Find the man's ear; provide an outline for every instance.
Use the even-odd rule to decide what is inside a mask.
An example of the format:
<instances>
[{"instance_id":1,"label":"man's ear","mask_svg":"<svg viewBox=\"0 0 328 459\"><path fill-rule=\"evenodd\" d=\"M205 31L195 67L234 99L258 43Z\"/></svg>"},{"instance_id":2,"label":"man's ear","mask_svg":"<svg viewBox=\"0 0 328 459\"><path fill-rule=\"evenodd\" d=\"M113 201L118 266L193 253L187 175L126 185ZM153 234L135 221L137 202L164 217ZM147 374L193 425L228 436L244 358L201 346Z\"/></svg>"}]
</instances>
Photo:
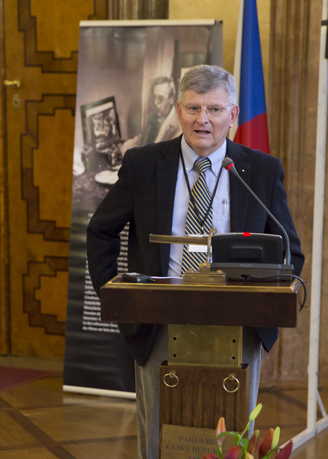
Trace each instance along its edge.
<instances>
[{"instance_id":1,"label":"man's ear","mask_svg":"<svg viewBox=\"0 0 328 459\"><path fill-rule=\"evenodd\" d=\"M238 116L239 112L239 107L238 105L234 105L231 109L231 116L229 126L231 128L235 122Z\"/></svg>"}]
</instances>

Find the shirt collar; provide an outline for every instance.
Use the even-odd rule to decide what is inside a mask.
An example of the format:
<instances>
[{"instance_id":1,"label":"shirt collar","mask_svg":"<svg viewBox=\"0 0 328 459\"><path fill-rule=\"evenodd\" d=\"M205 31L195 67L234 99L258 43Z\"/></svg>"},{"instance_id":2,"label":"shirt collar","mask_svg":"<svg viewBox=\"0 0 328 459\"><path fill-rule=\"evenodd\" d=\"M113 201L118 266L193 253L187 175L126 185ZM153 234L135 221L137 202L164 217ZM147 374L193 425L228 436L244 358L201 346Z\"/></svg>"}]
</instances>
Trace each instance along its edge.
<instances>
[{"instance_id":1,"label":"shirt collar","mask_svg":"<svg viewBox=\"0 0 328 459\"><path fill-rule=\"evenodd\" d=\"M218 149L209 155L208 157L211 161L211 169L213 173L217 176L220 170L223 160L226 155L227 141L225 140L222 146ZM187 143L183 135L182 137L181 144L181 149L183 156L187 173L189 173L192 168L195 161L199 156L197 154Z\"/></svg>"}]
</instances>

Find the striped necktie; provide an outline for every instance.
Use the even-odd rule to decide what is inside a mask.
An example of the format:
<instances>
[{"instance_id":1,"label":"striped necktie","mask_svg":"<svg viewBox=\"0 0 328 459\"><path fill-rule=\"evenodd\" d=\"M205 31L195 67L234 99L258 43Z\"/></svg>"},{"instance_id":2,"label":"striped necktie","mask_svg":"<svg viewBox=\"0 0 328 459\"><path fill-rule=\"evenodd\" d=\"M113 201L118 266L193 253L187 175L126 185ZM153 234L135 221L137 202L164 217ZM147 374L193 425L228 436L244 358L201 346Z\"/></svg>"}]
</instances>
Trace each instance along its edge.
<instances>
[{"instance_id":1,"label":"striped necktie","mask_svg":"<svg viewBox=\"0 0 328 459\"><path fill-rule=\"evenodd\" d=\"M206 170L211 169L211 161L207 158L199 158L195 161L194 166L198 171L200 175L191 192L192 198L189 202L187 213L185 235L208 234L212 227L212 212L211 195L206 180ZM188 245L184 245L181 270L181 275L191 268L197 272L199 269L199 264L206 262L206 252L189 252Z\"/></svg>"}]
</instances>

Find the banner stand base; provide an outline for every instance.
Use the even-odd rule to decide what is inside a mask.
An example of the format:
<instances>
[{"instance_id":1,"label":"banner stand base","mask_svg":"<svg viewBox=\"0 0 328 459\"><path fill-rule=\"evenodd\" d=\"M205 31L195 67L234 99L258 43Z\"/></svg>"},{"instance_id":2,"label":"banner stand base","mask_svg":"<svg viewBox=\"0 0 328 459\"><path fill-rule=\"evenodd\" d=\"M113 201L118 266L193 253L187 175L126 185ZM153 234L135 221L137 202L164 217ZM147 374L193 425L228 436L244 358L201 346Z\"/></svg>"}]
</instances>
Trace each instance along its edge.
<instances>
[{"instance_id":1,"label":"banner stand base","mask_svg":"<svg viewBox=\"0 0 328 459\"><path fill-rule=\"evenodd\" d=\"M77 386L64 385L63 384L62 389L64 392L68 392L80 394L84 394L102 396L117 398L122 398L132 400L136 400L136 394L133 392L127 392L111 390L92 388Z\"/></svg>"}]
</instances>

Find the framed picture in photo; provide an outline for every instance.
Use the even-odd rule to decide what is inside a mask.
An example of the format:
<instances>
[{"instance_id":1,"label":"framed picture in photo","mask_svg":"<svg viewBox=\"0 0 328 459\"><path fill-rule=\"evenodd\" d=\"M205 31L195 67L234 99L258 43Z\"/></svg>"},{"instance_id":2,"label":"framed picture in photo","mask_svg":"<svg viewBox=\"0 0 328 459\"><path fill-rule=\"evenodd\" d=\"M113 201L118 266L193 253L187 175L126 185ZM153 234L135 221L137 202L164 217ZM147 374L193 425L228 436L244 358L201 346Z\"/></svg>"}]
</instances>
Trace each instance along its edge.
<instances>
[{"instance_id":1,"label":"framed picture in photo","mask_svg":"<svg viewBox=\"0 0 328 459\"><path fill-rule=\"evenodd\" d=\"M87 104L81 106L81 112L84 144L93 148L94 152L106 152L115 142L119 141L121 136L118 117L115 102L115 97L110 97L105 99L104 99Z\"/></svg>"}]
</instances>

